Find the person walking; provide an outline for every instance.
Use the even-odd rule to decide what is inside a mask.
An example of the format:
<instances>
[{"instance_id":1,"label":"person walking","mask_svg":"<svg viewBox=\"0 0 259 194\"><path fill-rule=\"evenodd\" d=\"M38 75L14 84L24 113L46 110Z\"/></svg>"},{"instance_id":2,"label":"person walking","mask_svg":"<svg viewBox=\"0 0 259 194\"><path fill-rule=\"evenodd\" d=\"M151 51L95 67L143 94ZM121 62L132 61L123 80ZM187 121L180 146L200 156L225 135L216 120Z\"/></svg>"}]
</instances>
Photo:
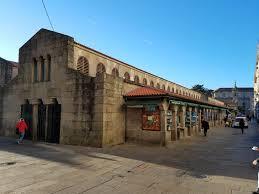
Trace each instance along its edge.
<instances>
[{"instance_id":1,"label":"person walking","mask_svg":"<svg viewBox=\"0 0 259 194\"><path fill-rule=\"evenodd\" d=\"M19 135L19 139L17 141L18 144L22 143L25 133L25 132L28 128L27 124L26 123L23 118L20 118L20 119L16 126L16 129L18 129Z\"/></svg>"},{"instance_id":2,"label":"person walking","mask_svg":"<svg viewBox=\"0 0 259 194\"><path fill-rule=\"evenodd\" d=\"M204 136L207 136L207 131L209 128L209 123L205 120L203 118L202 123L202 128L204 132Z\"/></svg>"},{"instance_id":3,"label":"person walking","mask_svg":"<svg viewBox=\"0 0 259 194\"><path fill-rule=\"evenodd\" d=\"M244 132L244 128L245 122L244 124L244 119L240 119L239 124L239 128L240 128L243 135Z\"/></svg>"}]
</instances>

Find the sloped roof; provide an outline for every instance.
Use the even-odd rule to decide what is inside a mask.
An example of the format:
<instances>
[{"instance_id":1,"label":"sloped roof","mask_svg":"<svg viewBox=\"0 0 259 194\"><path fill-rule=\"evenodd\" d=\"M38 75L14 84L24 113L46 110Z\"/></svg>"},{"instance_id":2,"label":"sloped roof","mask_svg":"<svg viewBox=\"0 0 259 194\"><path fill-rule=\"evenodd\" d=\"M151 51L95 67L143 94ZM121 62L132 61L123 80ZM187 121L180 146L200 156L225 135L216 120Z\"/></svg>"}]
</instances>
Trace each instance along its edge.
<instances>
[{"instance_id":1,"label":"sloped roof","mask_svg":"<svg viewBox=\"0 0 259 194\"><path fill-rule=\"evenodd\" d=\"M146 86L142 87L140 87L133 90L125 94L124 97L129 97L127 98L134 97L161 97L173 97L178 99L183 100L204 104L221 107L226 107L216 103L210 102L199 99L194 98L190 96L187 96L178 94L171 92L166 91L161 89L154 88Z\"/></svg>"},{"instance_id":2,"label":"sloped roof","mask_svg":"<svg viewBox=\"0 0 259 194\"><path fill-rule=\"evenodd\" d=\"M158 89L149 87L140 87L138 88L133 90L129 92L124 96L127 97L135 97L139 96L137 97L146 96L162 96L169 95L169 93L163 90Z\"/></svg>"}]
</instances>

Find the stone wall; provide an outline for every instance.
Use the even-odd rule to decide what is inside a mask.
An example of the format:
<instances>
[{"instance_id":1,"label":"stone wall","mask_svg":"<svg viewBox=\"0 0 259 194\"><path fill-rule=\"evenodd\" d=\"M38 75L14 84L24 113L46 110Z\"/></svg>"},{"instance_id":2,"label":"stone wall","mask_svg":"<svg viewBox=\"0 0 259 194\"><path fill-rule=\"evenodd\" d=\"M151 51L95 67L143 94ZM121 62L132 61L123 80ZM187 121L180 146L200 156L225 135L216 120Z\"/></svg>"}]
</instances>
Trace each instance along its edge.
<instances>
[{"instance_id":1,"label":"stone wall","mask_svg":"<svg viewBox=\"0 0 259 194\"><path fill-rule=\"evenodd\" d=\"M66 78L64 82L64 86L62 92L61 104L62 106L62 112L61 119L62 117L61 128L61 136L60 141L62 144L85 145L100 146L100 139L96 138L94 130L92 126L93 115L94 97L94 78L84 75L78 72L71 69L67 69Z\"/></svg>"},{"instance_id":2,"label":"stone wall","mask_svg":"<svg viewBox=\"0 0 259 194\"><path fill-rule=\"evenodd\" d=\"M142 108L129 108L128 106L127 110L126 129L126 140L129 141L141 143L149 143L160 144L161 140L161 131L157 131L145 130L142 129Z\"/></svg>"},{"instance_id":3,"label":"stone wall","mask_svg":"<svg viewBox=\"0 0 259 194\"><path fill-rule=\"evenodd\" d=\"M201 98L201 94L178 84L167 80L152 74L144 71L135 67L113 58L78 43L74 42L74 62L69 65L70 68L77 69L77 62L80 57L84 57L88 60L89 64L89 75L95 77L97 72L97 65L101 63L104 65L106 73L111 75L114 68L118 69L119 77L125 79L125 73L128 73L130 77L130 81L134 82L136 76L139 78L139 85L144 84L144 79L146 80L148 86L151 82L155 83L153 87L158 87L165 90L185 96L189 96L193 98L199 99Z\"/></svg>"},{"instance_id":4,"label":"stone wall","mask_svg":"<svg viewBox=\"0 0 259 194\"><path fill-rule=\"evenodd\" d=\"M125 127L126 129L125 122L125 114L123 94L129 91L140 86L135 85L126 83L122 78L115 77L111 75L105 74L99 74L95 79L95 89L93 119L93 129L98 137L101 137L102 141L102 146L113 145L121 144L125 142Z\"/></svg>"},{"instance_id":5,"label":"stone wall","mask_svg":"<svg viewBox=\"0 0 259 194\"><path fill-rule=\"evenodd\" d=\"M0 126L1 135L11 136L15 135L15 126L20 116L20 110L21 110L20 106L23 102L23 95L24 89L21 83L21 82L22 81L17 78L13 79L9 84L2 88L2 104L1 108L2 108L1 120L2 124Z\"/></svg>"},{"instance_id":6,"label":"stone wall","mask_svg":"<svg viewBox=\"0 0 259 194\"><path fill-rule=\"evenodd\" d=\"M10 62L0 57L0 86L4 86L6 84L12 79L13 69L13 64Z\"/></svg>"},{"instance_id":7,"label":"stone wall","mask_svg":"<svg viewBox=\"0 0 259 194\"><path fill-rule=\"evenodd\" d=\"M106 74L102 74L96 77L95 96L94 112L93 123L93 128L97 131L101 131L102 146L110 145L114 145L124 143L125 137L125 114L123 108L124 100L122 95L123 87L123 80L120 78L116 78L110 75Z\"/></svg>"},{"instance_id":8,"label":"stone wall","mask_svg":"<svg viewBox=\"0 0 259 194\"><path fill-rule=\"evenodd\" d=\"M19 62L20 64L19 69L18 76L7 85L3 89L4 96L3 97L3 108L2 123L1 130L5 130L4 135L14 135L15 124L20 116L21 106L26 99L31 103L37 99L41 99L45 105L47 104L51 98L56 98L60 103L62 95L62 88L64 84L65 71L68 63L68 48L69 42L73 42L72 38L60 34L45 30L41 30L36 34L20 48L19 53ZM51 56L51 81L43 81L33 82L32 76L32 72L33 58L37 59L41 56L46 57L47 55Z\"/></svg>"},{"instance_id":9,"label":"stone wall","mask_svg":"<svg viewBox=\"0 0 259 194\"><path fill-rule=\"evenodd\" d=\"M2 118L3 114L2 116L3 101L3 89L0 85L0 135L3 135L2 124Z\"/></svg>"}]
</instances>

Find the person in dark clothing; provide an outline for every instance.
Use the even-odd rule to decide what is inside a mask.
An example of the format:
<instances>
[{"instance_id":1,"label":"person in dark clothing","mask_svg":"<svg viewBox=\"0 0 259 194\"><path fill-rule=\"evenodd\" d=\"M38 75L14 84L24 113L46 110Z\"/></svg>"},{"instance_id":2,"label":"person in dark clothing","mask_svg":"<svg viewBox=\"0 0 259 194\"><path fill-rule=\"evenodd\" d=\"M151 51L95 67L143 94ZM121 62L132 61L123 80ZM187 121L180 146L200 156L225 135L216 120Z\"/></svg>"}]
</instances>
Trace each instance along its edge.
<instances>
[{"instance_id":1,"label":"person in dark clothing","mask_svg":"<svg viewBox=\"0 0 259 194\"><path fill-rule=\"evenodd\" d=\"M244 124L244 119L240 119L239 124L239 128L240 128L243 135L244 132L244 126L245 122Z\"/></svg>"},{"instance_id":2,"label":"person in dark clothing","mask_svg":"<svg viewBox=\"0 0 259 194\"><path fill-rule=\"evenodd\" d=\"M203 120L202 119L201 125L202 123L202 128L204 132L204 136L207 136L207 131L209 128L209 123L207 121Z\"/></svg>"}]
</instances>

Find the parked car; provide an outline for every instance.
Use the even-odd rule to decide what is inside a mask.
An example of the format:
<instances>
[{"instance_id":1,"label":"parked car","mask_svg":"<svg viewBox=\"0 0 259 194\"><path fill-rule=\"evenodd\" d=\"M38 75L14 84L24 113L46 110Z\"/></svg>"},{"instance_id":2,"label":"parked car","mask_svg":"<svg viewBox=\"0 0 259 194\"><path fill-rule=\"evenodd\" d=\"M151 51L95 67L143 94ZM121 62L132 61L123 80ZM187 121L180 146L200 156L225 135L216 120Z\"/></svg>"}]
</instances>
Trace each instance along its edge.
<instances>
[{"instance_id":1,"label":"parked car","mask_svg":"<svg viewBox=\"0 0 259 194\"><path fill-rule=\"evenodd\" d=\"M232 124L233 129L234 128L238 128L239 127L239 123L242 118L244 121L244 127L247 128L248 128L248 124L247 119L246 117L236 117L233 123Z\"/></svg>"}]
</instances>

